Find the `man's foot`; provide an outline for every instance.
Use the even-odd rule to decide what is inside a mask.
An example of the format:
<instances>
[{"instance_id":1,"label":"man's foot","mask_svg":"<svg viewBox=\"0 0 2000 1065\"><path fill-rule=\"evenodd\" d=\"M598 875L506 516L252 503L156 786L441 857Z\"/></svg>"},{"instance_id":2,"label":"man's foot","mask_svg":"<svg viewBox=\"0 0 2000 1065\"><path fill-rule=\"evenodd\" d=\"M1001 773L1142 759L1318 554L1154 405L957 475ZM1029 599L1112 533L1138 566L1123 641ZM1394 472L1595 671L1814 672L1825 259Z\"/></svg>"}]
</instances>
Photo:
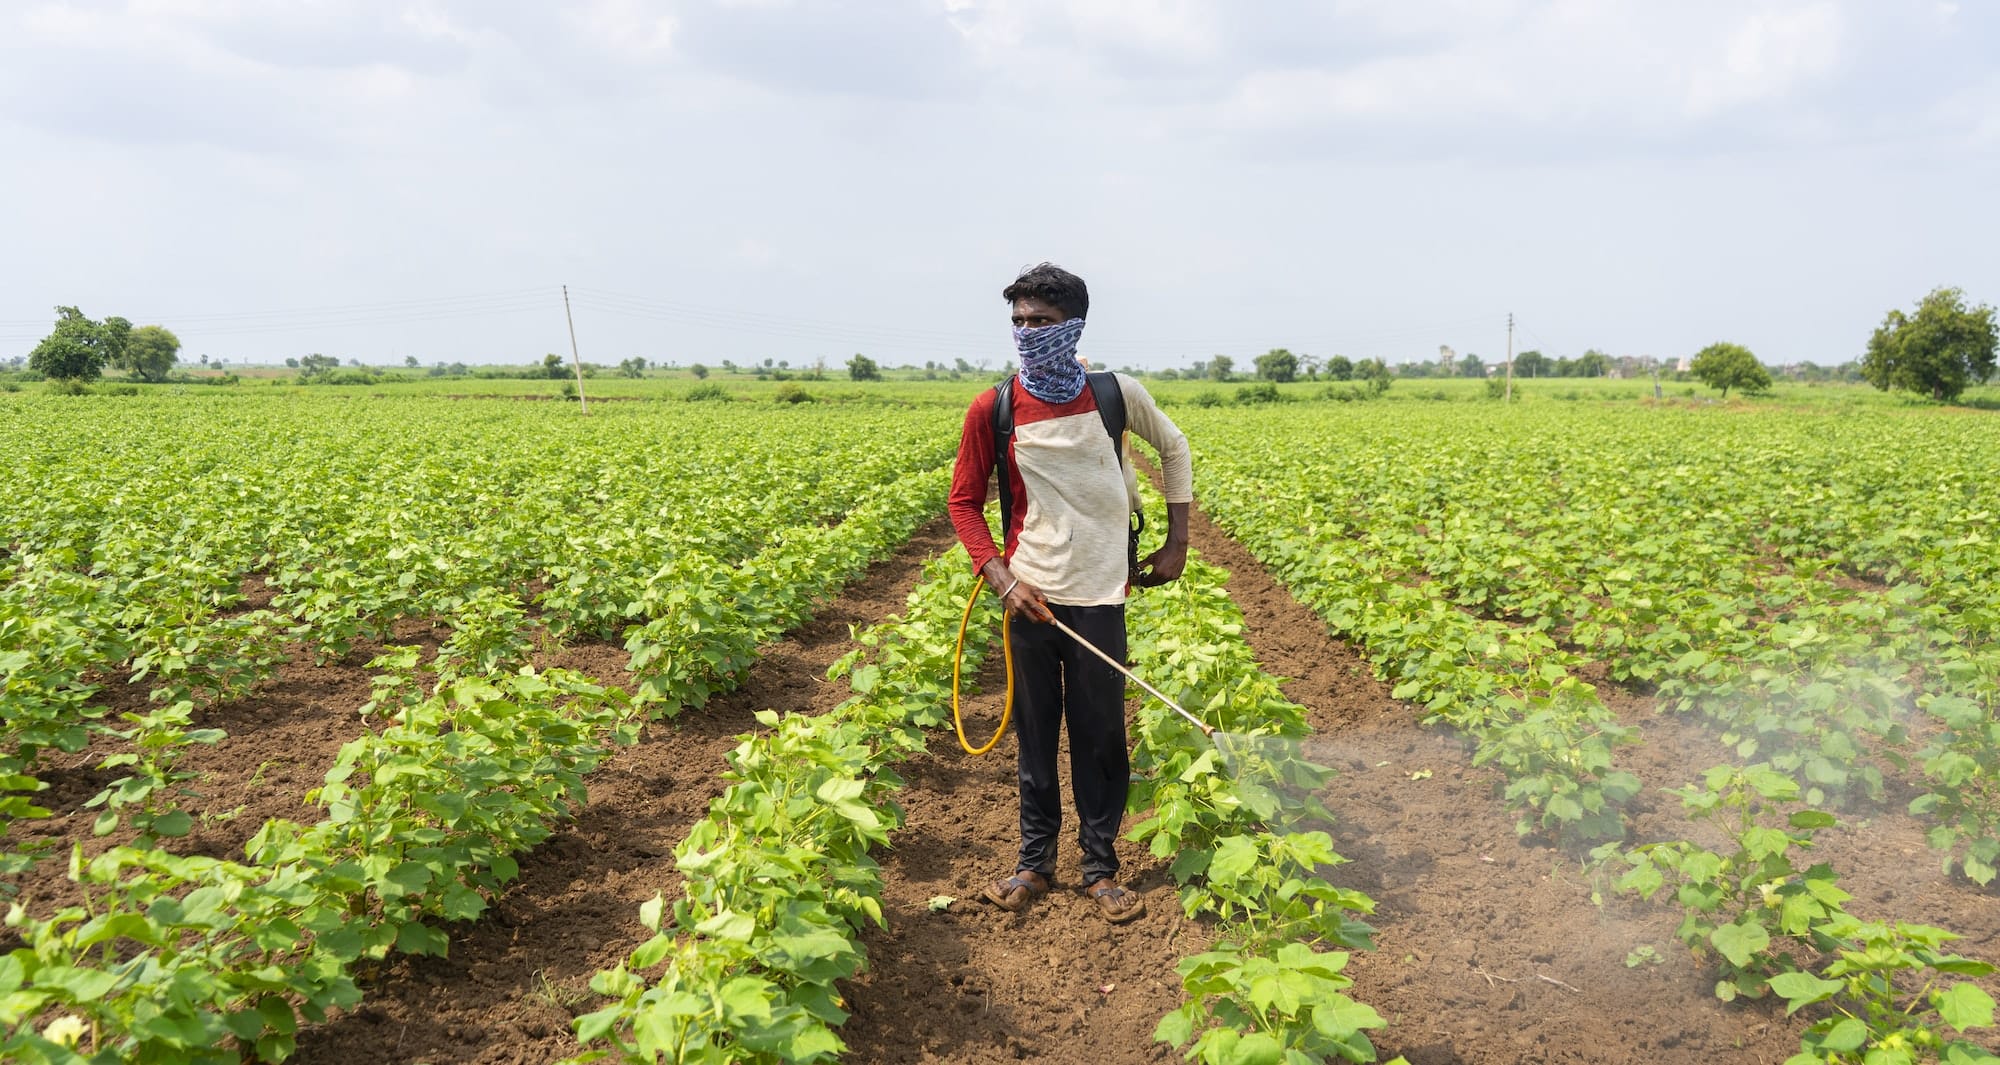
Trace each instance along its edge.
<instances>
[{"instance_id":1,"label":"man's foot","mask_svg":"<svg viewBox=\"0 0 2000 1065\"><path fill-rule=\"evenodd\" d=\"M1093 882L1085 887L1085 894L1096 903L1098 911L1111 923L1122 924L1137 918L1145 912L1144 900L1137 893L1118 885L1107 877Z\"/></svg>"},{"instance_id":2,"label":"man's foot","mask_svg":"<svg viewBox=\"0 0 2000 1065\"><path fill-rule=\"evenodd\" d=\"M985 899L1004 910L1018 913L1025 909L1030 902L1046 894L1050 889L1050 881L1045 875L1029 870L1021 870L1009 877L997 881L987 886L983 893Z\"/></svg>"}]
</instances>

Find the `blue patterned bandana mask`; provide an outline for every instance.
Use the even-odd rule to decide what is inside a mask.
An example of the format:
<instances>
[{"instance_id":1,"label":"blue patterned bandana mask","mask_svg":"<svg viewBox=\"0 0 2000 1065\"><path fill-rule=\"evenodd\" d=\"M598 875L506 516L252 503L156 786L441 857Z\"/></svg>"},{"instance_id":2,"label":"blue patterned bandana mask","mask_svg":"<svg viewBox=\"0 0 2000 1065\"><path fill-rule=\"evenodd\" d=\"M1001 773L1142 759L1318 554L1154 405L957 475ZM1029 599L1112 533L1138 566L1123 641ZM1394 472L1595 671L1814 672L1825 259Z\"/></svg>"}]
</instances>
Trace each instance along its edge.
<instances>
[{"instance_id":1,"label":"blue patterned bandana mask","mask_svg":"<svg viewBox=\"0 0 2000 1065\"><path fill-rule=\"evenodd\" d=\"M1031 395L1050 403L1067 403L1079 395L1086 384L1086 370L1076 358L1076 349L1086 320L1079 317L1046 326L1013 328L1013 336L1021 359L1020 379L1024 387Z\"/></svg>"}]
</instances>

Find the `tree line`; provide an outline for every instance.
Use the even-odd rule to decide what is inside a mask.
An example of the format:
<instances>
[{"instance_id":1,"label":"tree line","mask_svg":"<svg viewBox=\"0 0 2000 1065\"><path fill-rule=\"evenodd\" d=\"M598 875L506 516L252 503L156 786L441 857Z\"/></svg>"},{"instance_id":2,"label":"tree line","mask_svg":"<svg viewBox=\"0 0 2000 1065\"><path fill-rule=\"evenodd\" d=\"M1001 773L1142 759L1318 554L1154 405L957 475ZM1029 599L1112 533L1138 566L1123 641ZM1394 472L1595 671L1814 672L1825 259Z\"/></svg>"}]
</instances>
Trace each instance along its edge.
<instances>
[{"instance_id":1,"label":"tree line","mask_svg":"<svg viewBox=\"0 0 2000 1065\"><path fill-rule=\"evenodd\" d=\"M1995 374L2000 337L1993 306L1969 306L1960 288L1939 288L1924 297L1913 312L1892 309L1870 338L1864 356L1851 366L1854 377L1882 390L1897 389L1944 401L1956 400L1971 384L1987 382ZM1746 346L1721 340L1705 347L1689 359L1688 376L1727 395L1732 389L1757 395L1773 388L1773 374ZM1380 360L1354 361L1338 354L1322 361L1279 347L1253 359L1255 379L1279 384L1302 380L1352 380L1378 371ZM1512 372L1516 378L1589 378L1658 370L1650 360L1616 359L1592 348L1576 358L1551 358L1536 350L1523 351L1513 359ZM1442 359L1399 364L1395 372L1402 377L1488 377L1495 369L1477 355L1451 356ZM1234 359L1218 354L1180 371L1168 370L1156 375L1226 382L1236 379ZM1812 380L1836 375L1808 362L1798 374Z\"/></svg>"},{"instance_id":2,"label":"tree line","mask_svg":"<svg viewBox=\"0 0 2000 1065\"><path fill-rule=\"evenodd\" d=\"M1863 358L1824 376L1851 374L1881 390L1906 390L1940 401L1955 401L1967 387L1993 378L2000 335L1991 305L1968 305L1961 289L1940 287L1922 298L1911 313L1893 308L1870 337ZM107 368L121 370L140 381L165 382L179 360L180 339L162 325L137 326L118 315L94 321L74 306L59 306L53 329L29 354L28 369L54 381L75 384L97 380ZM1484 378L1494 370L1475 353L1401 365L1393 369L1380 359L1319 358L1276 347L1252 360L1254 379L1275 384L1304 380L1375 382L1395 376ZM1745 346L1721 340L1694 354L1687 375L1727 395L1732 390L1755 394L1772 388L1772 372ZM1534 349L1514 357L1511 372L1517 378L1607 377L1611 374L1656 371L1646 360L1616 359L1594 348L1575 358L1551 358ZM341 371L338 358L317 354L285 360L304 382L337 382L366 370ZM1162 370L1150 376L1228 382L1238 378L1234 359L1217 354L1180 370ZM884 374L876 361L858 352L846 364L853 381L879 381ZM558 355L550 354L539 364L531 364L520 376L563 378L573 372ZM971 374L974 368L961 357L953 367L927 362L927 376ZM636 357L620 362L614 371L625 377L641 377L650 364ZM785 380L789 364L768 359L750 371ZM433 376L468 374L465 364L439 365L431 370ZM1821 369L1807 363L1797 376L1819 380ZM708 367L698 363L690 367L697 377L707 377ZM595 376L600 367L585 363L584 376ZM726 372L740 372L730 360L721 361ZM824 379L823 363L807 376ZM418 363L413 356L404 361L413 370ZM489 368L476 376L495 376Z\"/></svg>"}]
</instances>

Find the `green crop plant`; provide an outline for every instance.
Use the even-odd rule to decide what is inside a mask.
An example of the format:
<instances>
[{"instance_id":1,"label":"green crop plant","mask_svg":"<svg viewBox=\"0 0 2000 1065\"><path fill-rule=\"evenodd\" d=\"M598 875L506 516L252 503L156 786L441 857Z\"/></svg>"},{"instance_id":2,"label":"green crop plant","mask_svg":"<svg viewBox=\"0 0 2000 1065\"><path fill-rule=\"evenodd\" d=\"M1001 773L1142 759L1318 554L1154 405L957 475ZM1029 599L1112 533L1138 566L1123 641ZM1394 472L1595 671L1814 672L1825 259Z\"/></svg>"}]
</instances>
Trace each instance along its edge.
<instances>
[{"instance_id":1,"label":"green crop plant","mask_svg":"<svg viewBox=\"0 0 2000 1065\"><path fill-rule=\"evenodd\" d=\"M131 766L132 773L115 781L85 803L85 808L105 807L95 820L91 831L99 837L113 832L124 818L138 830L137 846L148 847L161 837L184 837L193 825L192 815L174 805L179 796L197 796L189 785L199 775L176 767L179 757L190 744L214 745L226 736L219 728L191 728L193 704L183 699L166 706L156 706L143 713L127 712L120 716L133 724L129 730L107 730L109 734L130 743L133 750L107 755L99 764L100 770Z\"/></svg>"},{"instance_id":2,"label":"green crop plant","mask_svg":"<svg viewBox=\"0 0 2000 1065\"><path fill-rule=\"evenodd\" d=\"M1177 967L1190 1000L1159 1023L1154 1038L1177 1047L1189 1044L1185 1060L1214 1065L1259 1062L1307 1065L1326 1061L1373 1062L1378 1057L1366 1031L1386 1025L1377 1011L1345 994L1353 980L1343 972L1349 955L1340 952L1317 953L1301 943L1286 943L1269 955L1246 955L1226 948L1185 958Z\"/></svg>"},{"instance_id":3,"label":"green crop plant","mask_svg":"<svg viewBox=\"0 0 2000 1065\"><path fill-rule=\"evenodd\" d=\"M1773 975L1797 969L1794 950L1825 951L1834 945L1828 922L1844 916L1849 894L1837 886L1835 873L1825 863L1799 868L1793 855L1811 846L1815 833L1837 823L1831 813L1801 808L1780 816L1777 807L1797 802L1800 788L1792 778L1760 763L1749 767L1717 766L1704 773L1701 785L1676 789L1686 813L1694 821L1713 821L1729 833L1734 846L1711 850L1683 840L1646 844L1624 852L1621 859L1632 866L1614 885L1648 900L1669 884L1686 913L1675 935L1699 956L1712 952L1721 958L1722 974L1715 993L1724 1000L1765 995ZM1617 849L1607 847L1600 855L1609 859Z\"/></svg>"},{"instance_id":4,"label":"green crop plant","mask_svg":"<svg viewBox=\"0 0 2000 1065\"><path fill-rule=\"evenodd\" d=\"M1839 942L1834 959L1822 968L1820 976L1791 971L1771 978L1770 988L1787 1000L1787 1014L1824 1002L1832 1007L1805 1031L1800 1050L1786 1065L1901 1065L1933 1061L1957 1065L2000 1065L2000 1055L1969 1039L1954 1036L1994 1027L1995 1000L1973 981L1997 971L1993 964L1943 952L1939 947L1960 937L1939 928L1907 923L1866 922L1843 914L1827 922L1823 932Z\"/></svg>"}]
</instances>

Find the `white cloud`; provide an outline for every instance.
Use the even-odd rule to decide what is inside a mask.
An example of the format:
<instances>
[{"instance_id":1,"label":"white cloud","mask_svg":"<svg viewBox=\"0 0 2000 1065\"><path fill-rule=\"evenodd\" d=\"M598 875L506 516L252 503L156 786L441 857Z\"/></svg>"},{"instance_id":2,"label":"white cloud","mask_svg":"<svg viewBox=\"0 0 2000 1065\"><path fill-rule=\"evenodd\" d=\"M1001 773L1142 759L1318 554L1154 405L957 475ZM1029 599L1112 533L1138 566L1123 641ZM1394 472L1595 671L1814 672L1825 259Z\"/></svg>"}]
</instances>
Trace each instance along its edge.
<instances>
[{"instance_id":1,"label":"white cloud","mask_svg":"<svg viewBox=\"0 0 2000 1065\"><path fill-rule=\"evenodd\" d=\"M662 53L673 47L679 20L662 4L648 0L591 0L579 9L572 7L564 15L581 29L586 40L607 52L642 58Z\"/></svg>"},{"instance_id":2,"label":"white cloud","mask_svg":"<svg viewBox=\"0 0 2000 1065\"><path fill-rule=\"evenodd\" d=\"M1729 34L1719 63L1702 63L1690 77L1686 110L1697 118L1736 106L1785 96L1809 80L1832 73L1840 60L1844 25L1842 13L1831 3L1814 3L1798 7L1752 12Z\"/></svg>"}]
</instances>

